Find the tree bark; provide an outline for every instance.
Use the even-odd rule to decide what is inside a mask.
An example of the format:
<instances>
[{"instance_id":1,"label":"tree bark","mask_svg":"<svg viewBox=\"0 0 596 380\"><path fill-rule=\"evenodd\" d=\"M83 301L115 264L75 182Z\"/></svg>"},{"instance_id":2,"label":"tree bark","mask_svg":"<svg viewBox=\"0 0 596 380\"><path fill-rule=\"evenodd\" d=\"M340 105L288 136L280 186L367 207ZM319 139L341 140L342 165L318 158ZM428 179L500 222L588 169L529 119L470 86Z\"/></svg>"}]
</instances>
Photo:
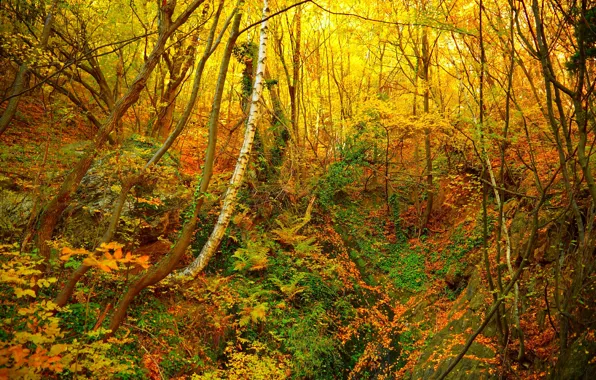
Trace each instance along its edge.
<instances>
[{"instance_id":1,"label":"tree bark","mask_svg":"<svg viewBox=\"0 0 596 380\"><path fill-rule=\"evenodd\" d=\"M27 64L22 63L19 68L12 86L11 96L7 107L0 118L0 136L6 131L16 112L23 91L25 86L29 70ZM57 2L56 0L52 4L51 9L45 20L39 44L41 51L46 49L50 33L52 29L53 18L53 14L56 8Z\"/></svg>"},{"instance_id":2,"label":"tree bark","mask_svg":"<svg viewBox=\"0 0 596 380\"><path fill-rule=\"evenodd\" d=\"M258 63L256 76L254 84L243 145L240 152L235 169L228 188L224 198L224 203L216 224L208 240L203 247L198 257L186 268L177 275L175 279L190 278L195 276L204 269L210 259L215 253L224 235L237 201L237 194L242 184L247 167L256 131L256 122L259 111L259 103L261 99L265 66L267 38L267 22L264 20L261 25ZM263 15L263 19L266 18L269 11L267 0L264 0Z\"/></svg>"},{"instance_id":3,"label":"tree bark","mask_svg":"<svg viewBox=\"0 0 596 380\"><path fill-rule=\"evenodd\" d=\"M425 145L426 175L427 198L426 207L423 217L421 229L427 226L432 212L434 197L433 164L431 146L431 133L430 128L424 128L425 137L424 141ZM422 78L424 82L423 106L425 116L430 112L430 85L429 81L430 71L430 55L428 37L428 31L425 27L422 37Z\"/></svg>"}]
</instances>

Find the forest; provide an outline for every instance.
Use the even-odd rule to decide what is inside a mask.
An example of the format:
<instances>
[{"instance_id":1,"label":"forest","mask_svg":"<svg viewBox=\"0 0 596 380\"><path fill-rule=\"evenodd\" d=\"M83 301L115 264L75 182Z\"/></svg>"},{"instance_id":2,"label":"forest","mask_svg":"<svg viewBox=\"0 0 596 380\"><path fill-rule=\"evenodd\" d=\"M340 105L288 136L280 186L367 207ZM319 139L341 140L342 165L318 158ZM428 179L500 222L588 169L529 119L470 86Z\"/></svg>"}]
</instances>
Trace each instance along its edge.
<instances>
[{"instance_id":1,"label":"forest","mask_svg":"<svg viewBox=\"0 0 596 380\"><path fill-rule=\"evenodd\" d=\"M596 379L596 157L596 0L162 0L0 0L0 379Z\"/></svg>"}]
</instances>

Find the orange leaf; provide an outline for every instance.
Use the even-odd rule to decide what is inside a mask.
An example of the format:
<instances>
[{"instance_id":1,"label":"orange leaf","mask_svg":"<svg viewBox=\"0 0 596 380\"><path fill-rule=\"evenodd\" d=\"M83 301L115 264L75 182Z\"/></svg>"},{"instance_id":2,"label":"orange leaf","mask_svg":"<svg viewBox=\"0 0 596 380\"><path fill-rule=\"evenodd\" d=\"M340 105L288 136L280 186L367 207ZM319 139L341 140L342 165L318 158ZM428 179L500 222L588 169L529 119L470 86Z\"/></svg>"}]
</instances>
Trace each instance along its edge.
<instances>
[{"instance_id":1,"label":"orange leaf","mask_svg":"<svg viewBox=\"0 0 596 380\"><path fill-rule=\"evenodd\" d=\"M117 242L110 242L108 243L102 243L97 249L97 250L105 252L110 250L115 251L122 248L123 246L124 245Z\"/></svg>"},{"instance_id":2,"label":"orange leaf","mask_svg":"<svg viewBox=\"0 0 596 380\"><path fill-rule=\"evenodd\" d=\"M149 268L149 256L145 255L146 256L142 256L136 259L136 263L145 269Z\"/></svg>"},{"instance_id":3,"label":"orange leaf","mask_svg":"<svg viewBox=\"0 0 596 380\"><path fill-rule=\"evenodd\" d=\"M62 250L62 256L60 256L60 260L67 261L71 256L76 255L80 255L85 254L83 255L88 255L90 252L82 248L74 249L72 249L68 247L64 247Z\"/></svg>"},{"instance_id":4,"label":"orange leaf","mask_svg":"<svg viewBox=\"0 0 596 380\"><path fill-rule=\"evenodd\" d=\"M98 268L106 272L111 272L111 269L103 263L102 262L98 262Z\"/></svg>"},{"instance_id":5,"label":"orange leaf","mask_svg":"<svg viewBox=\"0 0 596 380\"><path fill-rule=\"evenodd\" d=\"M123 255L122 250L123 249L119 248L114 252L114 258L118 260L122 259Z\"/></svg>"},{"instance_id":6,"label":"orange leaf","mask_svg":"<svg viewBox=\"0 0 596 380\"><path fill-rule=\"evenodd\" d=\"M28 355L30 352L30 350L22 347L22 345L18 345L10 348L9 351L11 351L16 364L19 364L25 361L25 359Z\"/></svg>"}]
</instances>

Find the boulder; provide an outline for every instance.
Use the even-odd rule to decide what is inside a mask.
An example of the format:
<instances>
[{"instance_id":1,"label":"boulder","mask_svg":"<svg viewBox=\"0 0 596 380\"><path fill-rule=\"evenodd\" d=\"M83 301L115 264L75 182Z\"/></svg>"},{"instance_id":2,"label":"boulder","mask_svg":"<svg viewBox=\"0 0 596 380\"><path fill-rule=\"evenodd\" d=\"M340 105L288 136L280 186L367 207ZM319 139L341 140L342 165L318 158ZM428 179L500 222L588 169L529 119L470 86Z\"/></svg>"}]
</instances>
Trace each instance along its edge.
<instances>
[{"instance_id":1,"label":"boulder","mask_svg":"<svg viewBox=\"0 0 596 380\"><path fill-rule=\"evenodd\" d=\"M463 295L453 306L448 314L448 318L453 318L445 327L434 335L427 344L418 361L410 374L410 379L433 379L445 371L453 359L458 355L472 331L478 327L481 322L482 309L486 306L486 293L481 287L480 273L476 269L472 274ZM472 345L465 356L447 378L451 380L488 379L497 379L498 359L494 348L484 343L487 336L493 336L495 332L494 324L490 324L485 330L485 339L478 339Z\"/></svg>"}]
</instances>

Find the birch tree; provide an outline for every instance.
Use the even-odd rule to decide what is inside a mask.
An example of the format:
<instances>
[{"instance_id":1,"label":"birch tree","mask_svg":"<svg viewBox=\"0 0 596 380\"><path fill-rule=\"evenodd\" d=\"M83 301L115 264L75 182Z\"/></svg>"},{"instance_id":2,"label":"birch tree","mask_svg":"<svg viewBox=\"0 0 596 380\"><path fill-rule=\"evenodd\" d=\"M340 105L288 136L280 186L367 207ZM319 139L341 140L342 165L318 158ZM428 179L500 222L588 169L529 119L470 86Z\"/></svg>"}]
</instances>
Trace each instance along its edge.
<instances>
[{"instance_id":1,"label":"birch tree","mask_svg":"<svg viewBox=\"0 0 596 380\"><path fill-rule=\"evenodd\" d=\"M185 128L193 110L196 104L206 62L213 53L222 40L224 33L230 25L233 16L237 14L238 10L238 6L234 9L225 22L223 27L216 39L216 32L220 16L223 9L224 0L220 0L218 8L215 13L207 42L202 56L196 69L194 81L190 98L181 117L177 122L175 128L161 146L142 168L127 178L123 181L121 190L117 200L114 204L110 218L108 227L97 245L108 243L114 238L122 212L128 196L134 187L140 183L145 179L145 173L158 163L160 160L170 148ZM67 283L56 298L56 303L61 306L65 305L72 294L76 285L80 280L91 268L89 265L81 264L72 274ZM216 116L212 116L211 120L220 116L218 110ZM232 37L235 42L235 32L232 32ZM227 71L227 65L224 61L226 73ZM209 163L212 167L213 162Z\"/></svg>"},{"instance_id":2,"label":"birch tree","mask_svg":"<svg viewBox=\"0 0 596 380\"><path fill-rule=\"evenodd\" d=\"M215 253L222 240L237 202L237 194L243 182L245 173L247 168L255 136L256 128L256 122L258 117L264 80L267 39L267 16L269 12L268 4L267 0L263 0L263 22L261 23L259 48L257 70L251 98L251 102L247 120L246 129L243 144L231 180L224 198L224 202L216 224L209 238L203 247L198 257L186 268L179 273L175 278L193 277L203 270L208 263L210 259Z\"/></svg>"},{"instance_id":3,"label":"birch tree","mask_svg":"<svg viewBox=\"0 0 596 380\"><path fill-rule=\"evenodd\" d=\"M230 35L221 61L219 75L213 101L213 106L208 124L209 128L209 140L207 149L205 153L205 161L201 179L196 190L196 198L192 216L185 224L178 239L168 254L150 270L135 279L119 302L110 322L110 329L112 333L116 331L124 319L129 305L140 292L147 287L156 284L168 276L174 269L186 251L194 236L198 221L200 211L204 202L213 172L213 167L217 142L218 123L223 93L233 47L239 34L239 27L242 16L243 1L239 0L234 14ZM149 163L154 162L155 155Z\"/></svg>"}]
</instances>

